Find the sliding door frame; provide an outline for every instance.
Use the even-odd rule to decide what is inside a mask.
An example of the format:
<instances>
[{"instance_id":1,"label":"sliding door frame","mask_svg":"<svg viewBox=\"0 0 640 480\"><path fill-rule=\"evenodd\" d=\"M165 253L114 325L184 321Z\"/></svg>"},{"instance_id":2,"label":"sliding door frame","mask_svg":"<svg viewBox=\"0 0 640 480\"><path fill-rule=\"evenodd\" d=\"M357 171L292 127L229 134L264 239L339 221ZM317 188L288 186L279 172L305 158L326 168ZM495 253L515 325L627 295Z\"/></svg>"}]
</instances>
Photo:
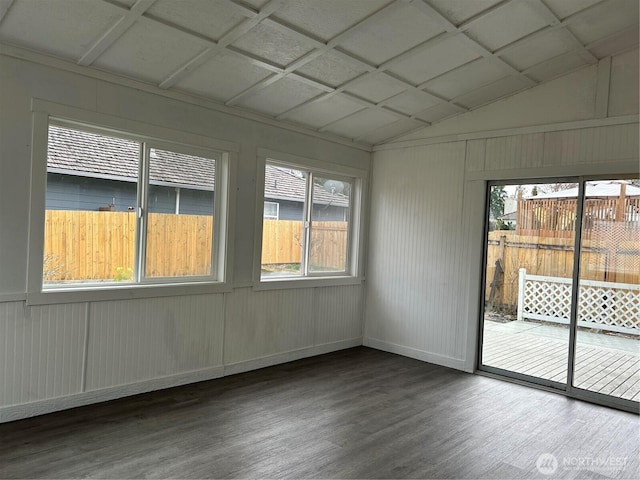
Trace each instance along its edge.
<instances>
[{"instance_id":1,"label":"sliding door frame","mask_svg":"<svg viewBox=\"0 0 640 480\"><path fill-rule=\"evenodd\" d=\"M586 184L590 181L633 178L638 174L632 174L594 175L585 175L491 180L485 182L485 202L483 236L483 248L479 302L479 315L478 344L475 373L502 379L544 390L562 394L568 397L634 413L640 413L640 403L635 401L578 388L573 385L576 349L578 304L582 239L582 230ZM578 183L578 196L576 200L576 211L574 245L574 254L572 270L571 302L567 363L567 384L482 364L484 336L485 292L486 292L489 224L488 219L490 208L490 194L492 186L546 183L563 183L565 182Z\"/></svg>"}]
</instances>

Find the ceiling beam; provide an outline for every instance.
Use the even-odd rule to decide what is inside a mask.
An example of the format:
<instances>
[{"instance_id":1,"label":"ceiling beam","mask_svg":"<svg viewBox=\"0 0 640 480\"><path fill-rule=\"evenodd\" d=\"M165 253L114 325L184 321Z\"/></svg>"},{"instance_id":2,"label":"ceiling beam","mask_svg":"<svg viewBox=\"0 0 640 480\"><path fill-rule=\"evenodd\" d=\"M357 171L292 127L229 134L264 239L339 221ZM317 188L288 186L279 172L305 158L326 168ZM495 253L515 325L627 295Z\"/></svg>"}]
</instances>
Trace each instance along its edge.
<instances>
[{"instance_id":1,"label":"ceiling beam","mask_svg":"<svg viewBox=\"0 0 640 480\"><path fill-rule=\"evenodd\" d=\"M90 65L101 55L119 38L149 9L156 0L137 0L135 4L130 8L126 14L122 17L104 33L101 37L97 39L81 57L77 62L79 65L86 66Z\"/></svg>"},{"instance_id":2,"label":"ceiling beam","mask_svg":"<svg viewBox=\"0 0 640 480\"><path fill-rule=\"evenodd\" d=\"M0 4L0 24L1 24L11 7L14 3L14 0L3 0Z\"/></svg>"}]
</instances>

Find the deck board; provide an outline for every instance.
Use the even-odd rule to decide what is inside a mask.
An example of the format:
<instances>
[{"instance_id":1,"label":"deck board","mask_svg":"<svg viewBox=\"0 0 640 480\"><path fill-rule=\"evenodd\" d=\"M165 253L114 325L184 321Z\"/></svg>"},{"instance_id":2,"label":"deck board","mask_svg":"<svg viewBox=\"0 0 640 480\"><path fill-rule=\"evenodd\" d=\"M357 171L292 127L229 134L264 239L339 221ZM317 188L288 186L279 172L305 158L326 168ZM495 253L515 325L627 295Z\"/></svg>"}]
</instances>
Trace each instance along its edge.
<instances>
[{"instance_id":1,"label":"deck board","mask_svg":"<svg viewBox=\"0 0 640 480\"><path fill-rule=\"evenodd\" d=\"M567 371L569 331L567 327L550 326L532 322L514 322L502 323L486 320L484 325L482 362L485 365L562 383L566 383ZM637 339L590 332L580 331L577 342L574 387L637 401L640 396L640 341Z\"/></svg>"}]
</instances>

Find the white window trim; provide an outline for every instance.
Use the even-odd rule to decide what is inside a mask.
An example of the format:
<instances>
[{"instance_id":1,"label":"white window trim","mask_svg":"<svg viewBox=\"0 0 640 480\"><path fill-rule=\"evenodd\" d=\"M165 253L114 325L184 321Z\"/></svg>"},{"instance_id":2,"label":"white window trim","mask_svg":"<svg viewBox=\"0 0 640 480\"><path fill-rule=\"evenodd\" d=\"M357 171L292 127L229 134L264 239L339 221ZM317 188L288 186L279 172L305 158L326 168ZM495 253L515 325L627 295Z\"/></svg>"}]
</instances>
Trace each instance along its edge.
<instances>
[{"instance_id":1,"label":"white window trim","mask_svg":"<svg viewBox=\"0 0 640 480\"><path fill-rule=\"evenodd\" d=\"M263 212L263 219L267 219L278 220L279 218L279 210L280 204L277 202L266 201L262 202L266 205L267 204L271 204L276 206L276 212L275 216L265 216L264 213L264 209Z\"/></svg>"},{"instance_id":2,"label":"white window trim","mask_svg":"<svg viewBox=\"0 0 640 480\"><path fill-rule=\"evenodd\" d=\"M266 290L296 288L305 288L362 284L364 280L364 269L365 247L364 237L365 219L365 201L367 197L368 177L368 171L339 164L321 161L265 149L258 149L256 180L257 185L256 198L256 216L254 246L254 263L253 290ZM316 173L321 173L329 176L344 177L354 180L350 209L349 242L347 254L349 264L347 272L329 275L316 274L296 277L289 276L262 278L261 273L262 243L265 179L265 168L267 163L293 168L309 169Z\"/></svg>"},{"instance_id":3,"label":"white window trim","mask_svg":"<svg viewBox=\"0 0 640 480\"><path fill-rule=\"evenodd\" d=\"M183 295L230 292L232 286L235 203L235 196L231 195L235 190L238 145L230 142L216 140L203 136L134 121L32 98L33 125L32 140L29 251L26 304L35 305ZM211 277L179 277L147 279L141 283L121 285L110 284L106 285L86 284L43 288L42 270L43 266L45 201L46 200L48 127L50 118L56 118L56 124L76 125L81 130L90 130L93 124L100 133L107 134L112 129L117 136L150 142L152 147L166 148L185 153L211 155L212 151L222 157L216 164L216 198L214 206L214 215L218 215L218 242L214 242L215 269Z\"/></svg>"}]
</instances>

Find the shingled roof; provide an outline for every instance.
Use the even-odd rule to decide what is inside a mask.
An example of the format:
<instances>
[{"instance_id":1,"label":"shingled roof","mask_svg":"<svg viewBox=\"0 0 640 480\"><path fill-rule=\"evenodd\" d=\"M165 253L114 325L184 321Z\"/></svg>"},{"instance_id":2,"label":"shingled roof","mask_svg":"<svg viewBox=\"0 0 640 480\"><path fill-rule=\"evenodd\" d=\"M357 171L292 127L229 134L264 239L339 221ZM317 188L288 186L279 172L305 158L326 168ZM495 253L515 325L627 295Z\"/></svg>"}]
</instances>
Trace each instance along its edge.
<instances>
[{"instance_id":1,"label":"shingled roof","mask_svg":"<svg viewBox=\"0 0 640 480\"><path fill-rule=\"evenodd\" d=\"M133 182L137 181L140 144L136 141L51 125L49 129L47 162L49 172L81 176L94 176L107 179ZM158 185L169 185L200 190L213 190L214 176L207 173L212 167L210 159L152 148L151 156L150 183ZM265 172L265 198L304 202L306 180L290 170L267 165ZM348 197L339 193L331 194L318 185L314 185L314 203L327 204L344 207L349 205Z\"/></svg>"},{"instance_id":2,"label":"shingled roof","mask_svg":"<svg viewBox=\"0 0 640 480\"><path fill-rule=\"evenodd\" d=\"M136 182L138 174L138 163L140 144L135 141L50 125L48 143L48 171L85 176L91 174L109 179ZM151 154L150 183L155 184L166 184L202 190L213 190L213 176L208 173L212 167L211 159L156 149L152 149Z\"/></svg>"}]
</instances>

